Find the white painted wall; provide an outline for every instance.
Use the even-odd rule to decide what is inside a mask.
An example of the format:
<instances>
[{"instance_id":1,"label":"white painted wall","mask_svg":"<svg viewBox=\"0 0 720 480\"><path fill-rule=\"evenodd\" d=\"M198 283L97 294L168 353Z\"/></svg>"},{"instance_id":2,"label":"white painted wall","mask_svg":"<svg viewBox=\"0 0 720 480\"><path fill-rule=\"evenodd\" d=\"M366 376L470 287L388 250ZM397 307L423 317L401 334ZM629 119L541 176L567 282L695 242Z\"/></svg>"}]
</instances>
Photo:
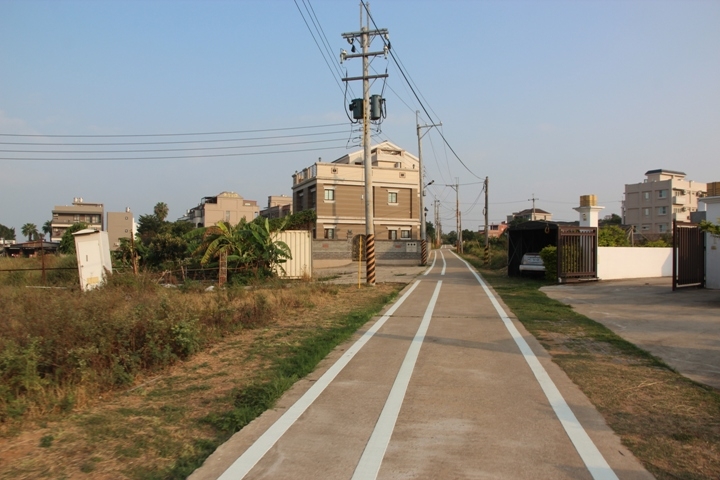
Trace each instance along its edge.
<instances>
[{"instance_id":1,"label":"white painted wall","mask_svg":"<svg viewBox=\"0 0 720 480\"><path fill-rule=\"evenodd\" d=\"M706 288L711 289L720 289L720 237L706 233Z\"/></svg>"},{"instance_id":2,"label":"white painted wall","mask_svg":"<svg viewBox=\"0 0 720 480\"><path fill-rule=\"evenodd\" d=\"M706 288L713 289L720 289L720 238L713 236L708 233L706 237ZM708 197L700 200L702 206L704 204L707 220L712 223L720 223L720 197Z\"/></svg>"},{"instance_id":3,"label":"white painted wall","mask_svg":"<svg viewBox=\"0 0 720 480\"><path fill-rule=\"evenodd\" d=\"M638 247L598 247L598 278L604 280L638 278L667 277L672 276L672 248Z\"/></svg>"}]
</instances>

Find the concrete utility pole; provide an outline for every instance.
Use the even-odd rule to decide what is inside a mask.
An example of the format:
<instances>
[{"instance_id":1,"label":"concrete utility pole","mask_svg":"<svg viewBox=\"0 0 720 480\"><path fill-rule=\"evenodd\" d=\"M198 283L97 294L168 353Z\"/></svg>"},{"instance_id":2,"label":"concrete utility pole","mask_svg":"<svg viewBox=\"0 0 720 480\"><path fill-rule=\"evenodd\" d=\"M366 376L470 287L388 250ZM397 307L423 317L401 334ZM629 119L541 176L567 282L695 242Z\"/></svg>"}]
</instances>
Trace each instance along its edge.
<instances>
[{"instance_id":1,"label":"concrete utility pole","mask_svg":"<svg viewBox=\"0 0 720 480\"><path fill-rule=\"evenodd\" d=\"M461 213L459 209L459 178L456 177L456 185L448 185L456 191L456 228L457 236L456 245L456 249L459 254L463 253L462 237L461 220Z\"/></svg>"},{"instance_id":2,"label":"concrete utility pole","mask_svg":"<svg viewBox=\"0 0 720 480\"><path fill-rule=\"evenodd\" d=\"M363 25L363 6L361 2L360 9L360 24L361 30L357 32L343 33L342 37L352 44L356 38L360 38L362 51L358 54L347 54L344 50L341 54L341 60L360 57L363 61L363 75L359 77L352 77L342 78L345 82L357 80L363 80L363 100L362 105L364 166L365 184L365 194L364 192L366 227L366 282L371 285L375 285L375 248L373 191L372 182L372 166L370 136L370 79L385 78L388 74L369 75L369 56L387 55L389 49L386 45L383 51L369 52L369 48L372 38L379 35L387 37L388 31L385 29L369 30L369 14L366 15L366 25Z\"/></svg>"},{"instance_id":3,"label":"concrete utility pole","mask_svg":"<svg viewBox=\"0 0 720 480\"><path fill-rule=\"evenodd\" d=\"M489 195L488 191L489 183L489 177L486 176L484 183L485 199L484 217L485 223L485 237L484 260L484 264L487 266L489 263L489 224L488 220L489 214Z\"/></svg>"},{"instance_id":4,"label":"concrete utility pole","mask_svg":"<svg viewBox=\"0 0 720 480\"><path fill-rule=\"evenodd\" d=\"M418 143L419 176L420 200L420 228L421 250L422 254L421 259L421 265L426 265L428 257L427 248L427 241L426 222L424 217L425 211L424 203L425 187L423 178L422 145L422 138L426 132L421 134L421 129L426 128L430 128L443 125L441 124L443 123L426 125L421 126L419 123L419 111L416 111L416 119Z\"/></svg>"}]
</instances>

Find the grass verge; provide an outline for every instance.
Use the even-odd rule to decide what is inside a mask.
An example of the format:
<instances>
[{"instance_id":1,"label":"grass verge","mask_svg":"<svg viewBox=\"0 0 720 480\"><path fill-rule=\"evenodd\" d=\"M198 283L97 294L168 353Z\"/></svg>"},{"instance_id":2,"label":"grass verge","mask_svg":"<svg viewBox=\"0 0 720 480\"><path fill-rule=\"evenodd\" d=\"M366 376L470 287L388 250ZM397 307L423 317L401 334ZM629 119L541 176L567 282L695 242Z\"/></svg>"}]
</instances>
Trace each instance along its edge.
<instances>
[{"instance_id":1,"label":"grass verge","mask_svg":"<svg viewBox=\"0 0 720 480\"><path fill-rule=\"evenodd\" d=\"M0 479L60 478L125 479L154 479L185 478L222 442L272 405L293 383L313 370L319 361L335 346L348 338L386 304L405 285L399 284L379 284L374 288L359 289L355 286L316 285L301 283L260 289L246 296L260 295L263 301L235 305L224 300L215 307L232 316L240 314L234 309L253 307L256 313L271 312L266 321L212 338L200 351L165 368L137 375L132 384L119 390L99 392L81 408L77 405L69 412L38 413L14 424L13 429L0 436ZM205 294L214 303L215 295Z\"/></svg>"},{"instance_id":2,"label":"grass verge","mask_svg":"<svg viewBox=\"0 0 720 480\"><path fill-rule=\"evenodd\" d=\"M543 281L519 278L508 278L506 274L481 268L481 261L469 255L466 259L475 266L529 332L537 338L553 359L581 389L637 458L659 479L720 479L720 394L714 389L685 378L654 356L623 339L601 324L575 312L570 306L549 298L538 289L547 283Z\"/></svg>"}]
</instances>

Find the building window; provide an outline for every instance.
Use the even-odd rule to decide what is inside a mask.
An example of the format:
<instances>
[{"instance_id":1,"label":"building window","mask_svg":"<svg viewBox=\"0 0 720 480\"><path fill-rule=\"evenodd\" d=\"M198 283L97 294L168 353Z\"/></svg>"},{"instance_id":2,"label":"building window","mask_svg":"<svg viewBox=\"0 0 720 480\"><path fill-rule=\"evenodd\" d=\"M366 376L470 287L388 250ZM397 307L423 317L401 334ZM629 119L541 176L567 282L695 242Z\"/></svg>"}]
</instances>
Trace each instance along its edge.
<instances>
[{"instance_id":1,"label":"building window","mask_svg":"<svg viewBox=\"0 0 720 480\"><path fill-rule=\"evenodd\" d=\"M643 192L643 198L645 201L649 201L651 197L651 192L647 191Z\"/></svg>"},{"instance_id":2,"label":"building window","mask_svg":"<svg viewBox=\"0 0 720 480\"><path fill-rule=\"evenodd\" d=\"M100 216L98 215L94 215L93 218L93 223L98 224L100 223Z\"/></svg>"},{"instance_id":3,"label":"building window","mask_svg":"<svg viewBox=\"0 0 720 480\"><path fill-rule=\"evenodd\" d=\"M657 215L667 215L667 207L665 206L660 206L662 207L657 207Z\"/></svg>"},{"instance_id":4,"label":"building window","mask_svg":"<svg viewBox=\"0 0 720 480\"><path fill-rule=\"evenodd\" d=\"M73 221L75 222L79 222L80 220L80 216L79 214L75 214L73 217Z\"/></svg>"},{"instance_id":5,"label":"building window","mask_svg":"<svg viewBox=\"0 0 720 480\"><path fill-rule=\"evenodd\" d=\"M313 210L316 206L316 189L312 187L309 191L308 200L308 208Z\"/></svg>"},{"instance_id":6,"label":"building window","mask_svg":"<svg viewBox=\"0 0 720 480\"><path fill-rule=\"evenodd\" d=\"M411 234L410 230L401 230L401 238L404 239L410 239L411 237L410 233Z\"/></svg>"},{"instance_id":7,"label":"building window","mask_svg":"<svg viewBox=\"0 0 720 480\"><path fill-rule=\"evenodd\" d=\"M225 211L225 222L230 222L231 214L231 212L229 211Z\"/></svg>"},{"instance_id":8,"label":"building window","mask_svg":"<svg viewBox=\"0 0 720 480\"><path fill-rule=\"evenodd\" d=\"M388 233L389 234L388 236L389 240L396 240L397 238L397 230L389 230Z\"/></svg>"},{"instance_id":9,"label":"building window","mask_svg":"<svg viewBox=\"0 0 720 480\"><path fill-rule=\"evenodd\" d=\"M325 201L334 201L335 199L335 193L334 189L325 189L324 193L324 197Z\"/></svg>"},{"instance_id":10,"label":"building window","mask_svg":"<svg viewBox=\"0 0 720 480\"><path fill-rule=\"evenodd\" d=\"M650 226L648 225L642 225L641 228L642 231L648 231L650 230Z\"/></svg>"},{"instance_id":11,"label":"building window","mask_svg":"<svg viewBox=\"0 0 720 480\"><path fill-rule=\"evenodd\" d=\"M650 216L651 209L649 208L644 208L643 211L644 216Z\"/></svg>"},{"instance_id":12,"label":"building window","mask_svg":"<svg viewBox=\"0 0 720 480\"><path fill-rule=\"evenodd\" d=\"M335 229L333 228L325 228L324 231L324 238L327 239L334 239L335 237Z\"/></svg>"},{"instance_id":13,"label":"building window","mask_svg":"<svg viewBox=\"0 0 720 480\"><path fill-rule=\"evenodd\" d=\"M666 225L664 224L658 224L658 231L661 233L663 233L667 231Z\"/></svg>"},{"instance_id":14,"label":"building window","mask_svg":"<svg viewBox=\"0 0 720 480\"><path fill-rule=\"evenodd\" d=\"M662 199L667 198L668 191L665 189L661 190L658 190L658 198Z\"/></svg>"},{"instance_id":15,"label":"building window","mask_svg":"<svg viewBox=\"0 0 720 480\"><path fill-rule=\"evenodd\" d=\"M391 204L397 204L397 192L388 192L388 203Z\"/></svg>"}]
</instances>

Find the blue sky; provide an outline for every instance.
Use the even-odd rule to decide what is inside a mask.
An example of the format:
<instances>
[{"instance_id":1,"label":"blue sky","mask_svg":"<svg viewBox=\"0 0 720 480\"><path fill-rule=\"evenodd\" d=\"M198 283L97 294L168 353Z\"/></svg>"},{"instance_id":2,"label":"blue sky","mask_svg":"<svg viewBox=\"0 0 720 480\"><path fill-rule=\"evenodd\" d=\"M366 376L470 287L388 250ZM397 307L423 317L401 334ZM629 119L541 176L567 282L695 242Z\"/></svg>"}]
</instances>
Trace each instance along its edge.
<instances>
[{"instance_id":1,"label":"blue sky","mask_svg":"<svg viewBox=\"0 0 720 480\"><path fill-rule=\"evenodd\" d=\"M54 205L70 204L74 196L105 204L106 211L120 211L129 205L136 216L151 212L155 202L166 201L173 221L204 198L228 189L265 205L268 195L291 194L291 175L321 157L328 162L358 148L345 113L345 94L305 25L313 11L330 46L327 61L336 62L341 48L350 49L340 34L360 29L357 0L173 1L76 1L0 0L0 143L0 158L0 224L19 229L25 223L44 224ZM642 182L646 170L660 168L685 171L691 180L720 182L720 1L459 1L376 0L370 6L377 26L389 29L393 49L435 122L441 122L445 138L473 174L461 165L433 128L422 140L427 180L434 180L425 202L441 199L444 231L454 229L455 191L441 185L459 182L463 228L477 229L483 219L479 177L490 176L490 221L499 222L512 212L531 207L530 197L560 220L575 220L579 195L596 194L606 213L619 213L625 183ZM415 111L422 109L394 63L379 56L373 62L374 71L390 73L387 83L375 82L371 93L384 93L389 111L376 140L387 139L416 154ZM21 135L138 135L227 132L235 134L161 137L17 137ZM153 149L190 149L159 153L62 153L58 151ZM342 74L360 75L359 58L342 64ZM149 145L72 146L68 143L125 143L156 142ZM157 141L204 141L204 143L159 145ZM361 94L355 81L348 99ZM219 149L238 145L259 145L253 148ZM149 156L193 157L147 160ZM108 157L128 160L77 160Z\"/></svg>"}]
</instances>

